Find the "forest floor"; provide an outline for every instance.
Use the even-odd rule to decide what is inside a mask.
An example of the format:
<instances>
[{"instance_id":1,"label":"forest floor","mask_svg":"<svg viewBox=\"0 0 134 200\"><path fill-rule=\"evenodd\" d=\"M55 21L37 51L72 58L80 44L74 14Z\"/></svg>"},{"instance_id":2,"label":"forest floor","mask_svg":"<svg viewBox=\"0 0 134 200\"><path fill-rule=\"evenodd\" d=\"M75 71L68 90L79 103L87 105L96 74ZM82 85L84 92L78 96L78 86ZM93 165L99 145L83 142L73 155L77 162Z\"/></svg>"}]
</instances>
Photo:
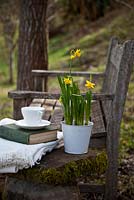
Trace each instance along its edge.
<instances>
[{"instance_id":1,"label":"forest floor","mask_svg":"<svg viewBox=\"0 0 134 200\"><path fill-rule=\"evenodd\" d=\"M50 39L49 48L49 69L55 69L66 70L68 67L67 60L68 62L67 52L72 48L80 48L82 51L82 57L79 63L75 63L77 67L73 67L73 70L89 71L104 71L105 67L107 50L110 39L113 36L117 36L122 40L133 39L134 27L134 10L123 6L117 9L116 9L105 15L105 17L101 18L95 22L90 23L79 19L77 21L73 20L69 26L64 28L64 32ZM130 83L122 122L121 126L120 137L120 162L118 174L119 178L118 199L121 200L134 200L134 72L133 72ZM7 91L15 89L15 84L11 86L8 82L8 73L7 66L3 62L1 54L0 57L0 119L7 117L12 117L12 100L7 97ZM55 79L50 79L48 84L49 86L49 90L57 90L57 83ZM86 194L81 198L87 200L92 197L89 194ZM98 198L94 196L92 199L101 199L101 197ZM3 39L0 33L0 41Z\"/></svg>"}]
</instances>

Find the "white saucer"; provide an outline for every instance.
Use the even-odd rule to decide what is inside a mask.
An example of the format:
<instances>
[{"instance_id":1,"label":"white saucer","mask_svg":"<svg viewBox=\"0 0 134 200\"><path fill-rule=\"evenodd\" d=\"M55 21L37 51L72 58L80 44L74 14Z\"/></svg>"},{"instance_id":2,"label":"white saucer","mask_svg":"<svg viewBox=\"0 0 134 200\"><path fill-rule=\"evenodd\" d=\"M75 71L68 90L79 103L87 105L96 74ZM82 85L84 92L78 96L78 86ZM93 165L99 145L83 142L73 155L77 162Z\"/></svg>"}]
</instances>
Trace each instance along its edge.
<instances>
[{"instance_id":1,"label":"white saucer","mask_svg":"<svg viewBox=\"0 0 134 200\"><path fill-rule=\"evenodd\" d=\"M22 120L15 121L17 122L15 124L19 127L26 129L36 130L37 129L42 129L44 127L49 126L51 122L46 120L41 120L41 122L37 125L29 125L25 123L24 119Z\"/></svg>"}]
</instances>

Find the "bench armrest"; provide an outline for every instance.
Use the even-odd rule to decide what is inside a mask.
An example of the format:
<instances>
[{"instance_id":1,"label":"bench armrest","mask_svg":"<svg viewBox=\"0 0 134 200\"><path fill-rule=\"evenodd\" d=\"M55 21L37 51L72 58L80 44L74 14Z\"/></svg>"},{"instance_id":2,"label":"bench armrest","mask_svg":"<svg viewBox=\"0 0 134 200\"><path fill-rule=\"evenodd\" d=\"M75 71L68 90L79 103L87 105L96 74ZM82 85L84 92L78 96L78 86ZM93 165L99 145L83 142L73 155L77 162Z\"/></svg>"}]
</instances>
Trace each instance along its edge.
<instances>
[{"instance_id":1,"label":"bench armrest","mask_svg":"<svg viewBox=\"0 0 134 200\"><path fill-rule=\"evenodd\" d=\"M34 77L38 77L42 78L41 77L43 78L45 76L56 76L61 75L59 76L69 75L70 72L69 71L65 71L53 70L55 71L49 70L32 70L32 74ZM104 77L105 73L99 72L84 72L79 71L75 72L71 72L72 77L73 76L77 76L88 77L91 75L95 77Z\"/></svg>"},{"instance_id":2,"label":"bench armrest","mask_svg":"<svg viewBox=\"0 0 134 200\"><path fill-rule=\"evenodd\" d=\"M42 99L59 99L60 95L60 93L54 93L46 92L30 91L10 91L9 93L8 91L8 96L9 98L18 99L35 99L33 98ZM93 100L113 100L114 96L114 94L98 93L93 93ZM84 93L83 94L84 96Z\"/></svg>"},{"instance_id":3,"label":"bench armrest","mask_svg":"<svg viewBox=\"0 0 134 200\"><path fill-rule=\"evenodd\" d=\"M60 95L60 93L52 93L46 92L30 91L9 91L8 93L8 97L13 99L13 118L17 120L22 118L21 111L21 107L28 106L29 106L31 102L34 98L37 99L59 99ZM99 101L106 100L113 100L114 96L113 94L95 94L94 92L93 96L93 100L101 100Z\"/></svg>"},{"instance_id":4,"label":"bench armrest","mask_svg":"<svg viewBox=\"0 0 134 200\"><path fill-rule=\"evenodd\" d=\"M33 99L59 99L60 94L53 94L46 92L29 91L9 91L8 93L8 97L13 99L13 118L16 120L22 119L21 108L25 106L29 106Z\"/></svg>"}]
</instances>

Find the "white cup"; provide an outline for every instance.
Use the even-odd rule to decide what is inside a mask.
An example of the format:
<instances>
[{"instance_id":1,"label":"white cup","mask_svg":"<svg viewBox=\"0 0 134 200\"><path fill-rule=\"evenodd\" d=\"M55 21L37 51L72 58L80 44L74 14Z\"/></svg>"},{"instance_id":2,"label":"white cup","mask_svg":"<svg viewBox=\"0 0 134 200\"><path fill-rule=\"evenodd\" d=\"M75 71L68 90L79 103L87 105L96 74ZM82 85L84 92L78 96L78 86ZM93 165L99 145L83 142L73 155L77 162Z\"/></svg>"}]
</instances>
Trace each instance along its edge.
<instances>
[{"instance_id":1,"label":"white cup","mask_svg":"<svg viewBox=\"0 0 134 200\"><path fill-rule=\"evenodd\" d=\"M45 110L43 107L22 107L21 110L24 120L25 123L29 125L39 125L41 122L43 114Z\"/></svg>"}]
</instances>

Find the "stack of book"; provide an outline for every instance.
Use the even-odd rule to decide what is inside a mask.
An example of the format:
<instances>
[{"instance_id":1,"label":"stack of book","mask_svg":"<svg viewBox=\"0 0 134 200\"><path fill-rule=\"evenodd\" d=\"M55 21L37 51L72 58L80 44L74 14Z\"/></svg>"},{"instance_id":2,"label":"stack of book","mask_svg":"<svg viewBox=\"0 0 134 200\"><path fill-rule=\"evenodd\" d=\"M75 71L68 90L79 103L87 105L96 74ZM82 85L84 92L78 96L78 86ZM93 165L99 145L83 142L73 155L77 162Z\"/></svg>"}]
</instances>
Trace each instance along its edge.
<instances>
[{"instance_id":1,"label":"stack of book","mask_svg":"<svg viewBox=\"0 0 134 200\"><path fill-rule=\"evenodd\" d=\"M0 137L8 140L17 142L25 144L37 144L47 142L53 141L57 140L57 127L53 125L51 125L47 126L42 129L38 130L33 130L23 129L19 127L14 124L10 124L6 125L0 126Z\"/></svg>"}]
</instances>

